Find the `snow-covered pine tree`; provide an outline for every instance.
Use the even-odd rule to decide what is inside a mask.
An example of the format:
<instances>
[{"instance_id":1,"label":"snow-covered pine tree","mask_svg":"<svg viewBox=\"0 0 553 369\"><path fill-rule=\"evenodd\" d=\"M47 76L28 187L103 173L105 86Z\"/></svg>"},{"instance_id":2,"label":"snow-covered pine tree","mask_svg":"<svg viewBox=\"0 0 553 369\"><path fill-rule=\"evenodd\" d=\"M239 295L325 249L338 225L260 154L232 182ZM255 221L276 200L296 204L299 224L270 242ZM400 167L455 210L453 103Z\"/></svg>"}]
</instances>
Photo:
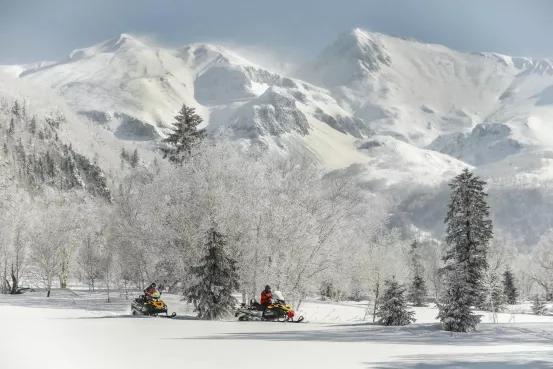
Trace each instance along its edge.
<instances>
[{"instance_id":1,"label":"snow-covered pine tree","mask_svg":"<svg viewBox=\"0 0 553 369\"><path fill-rule=\"evenodd\" d=\"M426 284L423 275L424 270L420 259L420 255L418 249L418 244L416 240L411 244L411 248L409 253L411 265L412 280L409 286L408 297L409 301L413 303L414 306L424 306L424 300L426 296L427 292Z\"/></svg>"},{"instance_id":2,"label":"snow-covered pine tree","mask_svg":"<svg viewBox=\"0 0 553 369\"><path fill-rule=\"evenodd\" d=\"M510 269L506 269L503 275L503 289L507 304L516 304L518 295L518 291L515 286L515 282L513 274Z\"/></svg>"},{"instance_id":3,"label":"snow-covered pine tree","mask_svg":"<svg viewBox=\"0 0 553 369\"><path fill-rule=\"evenodd\" d=\"M468 284L464 281L465 272L460 264L452 269L448 270L444 284L444 288L440 303L438 304L439 310L438 318L440 319L443 329L447 331L462 332L468 332L474 330L480 321L480 317L473 314L471 308L472 302L471 289Z\"/></svg>"},{"instance_id":4,"label":"snow-covered pine tree","mask_svg":"<svg viewBox=\"0 0 553 369\"><path fill-rule=\"evenodd\" d=\"M132 168L136 168L138 165L140 161L138 151L136 148L133 152L133 153L129 160L129 164L130 164Z\"/></svg>"},{"instance_id":5,"label":"snow-covered pine tree","mask_svg":"<svg viewBox=\"0 0 553 369\"><path fill-rule=\"evenodd\" d=\"M179 113L175 118L174 129L163 141L167 146L161 148L164 155L164 159L168 157L171 162L179 164L183 162L186 157L191 154L193 147L199 143L205 136L205 130L197 128L203 121L201 117L195 113L195 109L187 106L183 105Z\"/></svg>"},{"instance_id":6,"label":"snow-covered pine tree","mask_svg":"<svg viewBox=\"0 0 553 369\"><path fill-rule=\"evenodd\" d=\"M413 323L415 320L413 311L409 311L405 295L405 287L401 285L394 279L385 281L385 290L381 300L381 303L376 314L379 318L378 323L387 326L398 326L407 325Z\"/></svg>"},{"instance_id":7,"label":"snow-covered pine tree","mask_svg":"<svg viewBox=\"0 0 553 369\"><path fill-rule=\"evenodd\" d=\"M487 252L488 244L493 235L492 223L489 217L489 210L486 200L487 195L484 190L485 182L466 169L450 183L451 192L447 215L445 221L447 225L446 242L448 246L444 258L445 265L443 269L443 274L445 278L445 290L439 305L440 309L439 317L445 330L460 331L464 332L473 330L480 319L471 313L471 306L482 303L483 296L483 276L488 266L487 259Z\"/></svg>"},{"instance_id":8,"label":"snow-covered pine tree","mask_svg":"<svg viewBox=\"0 0 553 369\"><path fill-rule=\"evenodd\" d=\"M454 264L462 263L466 272L464 279L472 291L473 303L477 303L482 294L482 279L488 266L487 259L488 244L493 236L493 227L489 215L489 208L486 200L487 194L484 190L485 182L465 168L449 185L451 190L450 201L446 218L447 228L446 242L448 246L444 258L446 271L452 268Z\"/></svg>"},{"instance_id":9,"label":"snow-covered pine tree","mask_svg":"<svg viewBox=\"0 0 553 369\"><path fill-rule=\"evenodd\" d=\"M205 256L201 259L200 264L192 268L192 273L196 276L197 282L185 291L185 295L194 303L199 319L217 319L229 313L235 306L237 302L232 293L239 288L238 280L239 278L236 268L236 261L226 254L225 246L226 244L225 236L218 232L214 226L207 231L205 247L206 252Z\"/></svg>"},{"instance_id":10,"label":"snow-covered pine tree","mask_svg":"<svg viewBox=\"0 0 553 369\"><path fill-rule=\"evenodd\" d=\"M531 307L534 314L539 315L545 315L547 312L547 307L544 300L540 298L539 294L536 294L532 302L532 306Z\"/></svg>"}]
</instances>

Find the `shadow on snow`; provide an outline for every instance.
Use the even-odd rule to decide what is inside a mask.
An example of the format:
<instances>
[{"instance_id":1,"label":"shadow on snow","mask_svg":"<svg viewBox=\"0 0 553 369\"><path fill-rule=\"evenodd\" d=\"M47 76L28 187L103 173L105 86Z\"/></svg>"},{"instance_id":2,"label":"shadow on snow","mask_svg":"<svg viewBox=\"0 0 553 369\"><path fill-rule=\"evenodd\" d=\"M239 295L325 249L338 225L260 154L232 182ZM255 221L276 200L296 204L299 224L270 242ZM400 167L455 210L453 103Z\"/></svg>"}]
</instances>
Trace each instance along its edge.
<instances>
[{"instance_id":1,"label":"shadow on snow","mask_svg":"<svg viewBox=\"0 0 553 369\"><path fill-rule=\"evenodd\" d=\"M444 356L434 355L419 355L402 357L398 362L374 363L364 363L368 368L381 369L549 369L553 368L553 355L549 352L538 352L522 352L514 354L505 353L499 354L481 354L456 356L453 358L444 358Z\"/></svg>"},{"instance_id":2,"label":"shadow on snow","mask_svg":"<svg viewBox=\"0 0 553 369\"><path fill-rule=\"evenodd\" d=\"M421 324L399 327L388 327L363 324L353 325L331 326L326 329L306 330L300 329L265 332L231 333L216 335L177 339L239 340L293 341L348 342L376 342L421 345L431 344L436 345L464 345L468 346L485 345L495 345L529 343L538 343L553 346L553 325L548 325L549 330L542 330L543 324L526 323L528 324L506 325L482 324L477 332L467 333L454 333L442 331L439 324Z\"/></svg>"}]
</instances>

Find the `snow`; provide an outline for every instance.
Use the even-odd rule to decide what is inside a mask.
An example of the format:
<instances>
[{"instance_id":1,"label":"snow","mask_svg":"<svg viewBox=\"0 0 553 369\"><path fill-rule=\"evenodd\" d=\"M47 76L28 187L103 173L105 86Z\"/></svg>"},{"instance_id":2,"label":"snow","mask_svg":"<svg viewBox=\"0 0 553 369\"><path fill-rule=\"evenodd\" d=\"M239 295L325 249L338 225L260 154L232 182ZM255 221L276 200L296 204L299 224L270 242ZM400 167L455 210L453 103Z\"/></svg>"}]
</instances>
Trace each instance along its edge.
<instances>
[{"instance_id":1,"label":"snow","mask_svg":"<svg viewBox=\"0 0 553 369\"><path fill-rule=\"evenodd\" d=\"M22 369L50 368L63 369L121 369L143 367L180 368L184 367L201 368L283 368L367 368L396 369L478 368L482 369L549 368L553 366L553 316L539 317L527 314L512 314L516 317L499 324L481 324L477 332L469 334L453 334L441 331L435 321L436 310L432 308L416 308L417 323L403 327L383 327L360 322L367 302L334 303L315 301L306 302L304 312L309 322L300 324L224 321L199 321L186 314L173 319L130 317L126 301L118 296L111 305L104 303L105 293L72 292L55 290L50 301L40 293L30 293L18 296L0 296L0 324L8 335L0 347L3 367ZM170 309L190 313L190 309L175 296L166 295Z\"/></svg>"},{"instance_id":2,"label":"snow","mask_svg":"<svg viewBox=\"0 0 553 369\"><path fill-rule=\"evenodd\" d=\"M312 156L325 171L349 170L353 180L368 183L376 196L405 200L403 195L419 192L422 199L430 197L464 167L472 167L494 186L514 190L533 188L544 194L553 177L550 154L553 150L553 106L551 102L553 74L552 60L514 57L492 53L463 53L441 46L356 29L339 37L314 60L297 69L292 78L245 58L237 47L203 43L195 43L176 48L169 48L130 34L124 34L90 47L74 50L63 61L0 67L0 96L12 96L12 83L4 85L3 78L12 78L28 86L19 93L34 105L53 106L52 101L74 113L63 137L89 158L99 153L99 163L108 175L117 172L118 154L123 147L141 149L140 158L152 158L157 139L164 137L182 103L195 107L204 120L208 130L243 143L247 140L262 142L276 154L300 153ZM550 221L530 230L526 224L516 223L506 215L498 215L497 226L528 246L552 226ZM545 210L528 197L529 218L550 219ZM44 98L33 90L47 90L50 97ZM404 209L410 218L421 217L410 209ZM512 201L498 195L498 205ZM441 224L442 212L439 217L431 220Z\"/></svg>"}]
</instances>

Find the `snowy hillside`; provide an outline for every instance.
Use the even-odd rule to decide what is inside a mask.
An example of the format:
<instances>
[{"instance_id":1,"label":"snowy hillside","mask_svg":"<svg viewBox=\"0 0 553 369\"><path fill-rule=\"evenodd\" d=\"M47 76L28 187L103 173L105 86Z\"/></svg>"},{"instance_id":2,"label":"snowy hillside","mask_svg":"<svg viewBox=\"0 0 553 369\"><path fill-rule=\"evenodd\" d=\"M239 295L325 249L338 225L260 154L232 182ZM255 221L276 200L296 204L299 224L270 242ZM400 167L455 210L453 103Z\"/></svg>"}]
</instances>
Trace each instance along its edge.
<instances>
[{"instance_id":1,"label":"snowy hillside","mask_svg":"<svg viewBox=\"0 0 553 369\"><path fill-rule=\"evenodd\" d=\"M118 154L122 147L140 147L144 157L169 130L175 114L183 103L195 107L204 120L210 135L257 143L276 152L310 156L326 170L337 170L373 193L391 197L403 219L410 219L418 228L427 229L430 224L441 224L443 209L436 209L434 202L443 193L444 183L466 166L473 167L491 184L491 196L498 208L516 211L511 196L520 196L527 208L526 217L545 220L529 228L527 219L513 219L508 213L496 216L498 227L514 233L524 243L532 243L552 225L544 207L535 205L550 203L547 187L553 168L549 155L553 148L553 64L553 60L513 57L491 53L461 53L445 47L356 29L339 37L314 60L298 68L293 77L282 75L248 60L228 48L212 44L192 44L177 48L163 47L127 33L90 47L72 51L63 61L0 67L0 73L58 95L76 123L66 130L74 146L93 155L100 152L108 172L117 171ZM92 130L94 135L82 134Z\"/></svg>"},{"instance_id":2,"label":"snowy hillside","mask_svg":"<svg viewBox=\"0 0 553 369\"><path fill-rule=\"evenodd\" d=\"M392 133L418 145L428 144L439 135L454 132L467 132L479 123L503 123L512 124L514 130L520 130L527 119L539 120L536 125L551 116L551 93L553 82L553 60L535 60L527 58L517 58L489 53L470 54L458 52L439 45L428 44L355 29L351 32L343 35L335 42L325 49L315 61L307 64L298 70L297 75L311 82L327 87L343 106L347 106L356 116L367 121L372 128L380 132Z\"/></svg>"}]
</instances>

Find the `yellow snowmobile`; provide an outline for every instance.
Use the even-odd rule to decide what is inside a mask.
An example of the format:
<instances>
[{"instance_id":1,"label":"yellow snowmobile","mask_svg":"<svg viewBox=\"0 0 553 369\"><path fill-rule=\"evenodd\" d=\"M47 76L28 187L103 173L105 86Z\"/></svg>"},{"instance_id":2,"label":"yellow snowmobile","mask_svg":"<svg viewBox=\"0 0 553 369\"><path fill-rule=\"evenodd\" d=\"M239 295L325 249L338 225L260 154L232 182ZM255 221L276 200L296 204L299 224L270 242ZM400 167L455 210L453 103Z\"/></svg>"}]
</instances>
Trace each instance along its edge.
<instances>
[{"instance_id":1,"label":"yellow snowmobile","mask_svg":"<svg viewBox=\"0 0 553 369\"><path fill-rule=\"evenodd\" d=\"M176 316L175 312L169 315L167 306L165 302L161 299L161 293L157 291L148 297L144 295L142 295L135 299L131 304L131 311L133 315L159 316L164 317L172 318ZM160 314L166 314L164 315L158 315Z\"/></svg>"}]
</instances>

